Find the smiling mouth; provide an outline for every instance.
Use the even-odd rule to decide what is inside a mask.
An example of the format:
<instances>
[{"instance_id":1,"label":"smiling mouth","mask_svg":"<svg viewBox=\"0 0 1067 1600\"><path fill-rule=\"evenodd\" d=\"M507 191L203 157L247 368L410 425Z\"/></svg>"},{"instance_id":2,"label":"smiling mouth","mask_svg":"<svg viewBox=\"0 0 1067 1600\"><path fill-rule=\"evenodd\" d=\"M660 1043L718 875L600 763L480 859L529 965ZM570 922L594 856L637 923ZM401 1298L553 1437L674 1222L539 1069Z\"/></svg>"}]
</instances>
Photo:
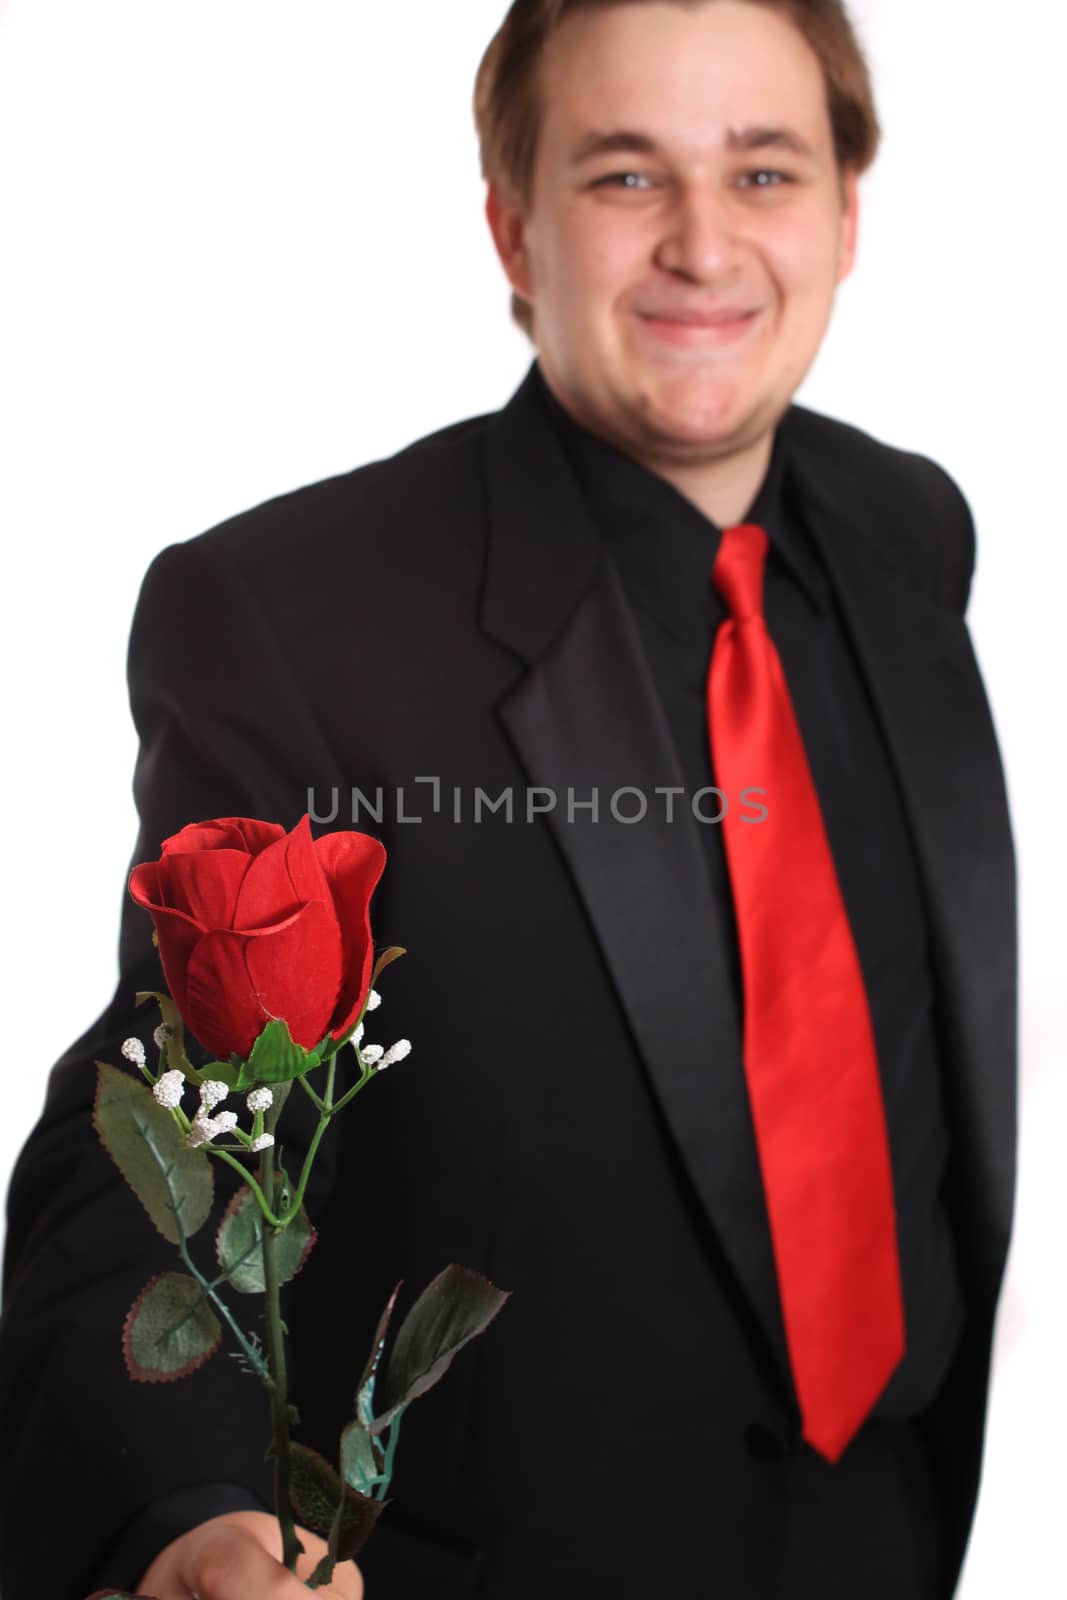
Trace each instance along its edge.
<instances>
[{"instance_id":1,"label":"smiling mouth","mask_svg":"<svg viewBox=\"0 0 1067 1600\"><path fill-rule=\"evenodd\" d=\"M759 310L726 309L712 313L637 313L639 322L659 341L675 345L719 346L743 338L760 314Z\"/></svg>"},{"instance_id":2,"label":"smiling mouth","mask_svg":"<svg viewBox=\"0 0 1067 1600\"><path fill-rule=\"evenodd\" d=\"M725 308L712 312L660 311L639 312L646 320L667 322L701 328L723 326L751 317L756 312L747 308Z\"/></svg>"}]
</instances>

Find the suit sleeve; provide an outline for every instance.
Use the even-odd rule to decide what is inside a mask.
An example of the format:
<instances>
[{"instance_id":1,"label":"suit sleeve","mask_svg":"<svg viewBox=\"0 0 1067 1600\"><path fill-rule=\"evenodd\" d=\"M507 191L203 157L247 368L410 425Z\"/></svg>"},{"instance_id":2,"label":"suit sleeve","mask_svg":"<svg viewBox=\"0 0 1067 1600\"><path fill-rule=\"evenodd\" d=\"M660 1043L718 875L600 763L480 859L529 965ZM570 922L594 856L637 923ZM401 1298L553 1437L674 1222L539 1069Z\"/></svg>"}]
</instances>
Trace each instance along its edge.
<instances>
[{"instance_id":1,"label":"suit sleeve","mask_svg":"<svg viewBox=\"0 0 1067 1600\"><path fill-rule=\"evenodd\" d=\"M132 1559L146 1558L143 1531L154 1526L162 1545L206 1516L206 1506L273 1503L264 1451L270 1440L266 1391L222 1350L190 1378L175 1384L134 1384L125 1373L120 1343L124 1317L151 1276L178 1265L176 1250L157 1234L96 1138L91 1122L96 1058L121 1066L120 1042L131 1033L148 1042L157 1017L134 1008L134 993L163 986L148 916L127 898L122 917L119 982L109 1006L51 1070L44 1109L16 1164L9 1192L0 1343L0 1588L5 1600L81 1600L128 1528L140 1521L142 1536ZM140 826L133 861L156 857L163 839L190 821L225 815L250 815L292 826L307 808L308 787L337 780L329 751L269 623L209 537L163 551L145 576L133 623L128 662L130 702L140 742L134 784ZM286 1107L286 1149L295 1162L310 1133L314 1110L299 1094ZM308 1199L312 1217L332 1184L330 1139L324 1140ZM193 1258L210 1267L214 1228L210 1224L192 1241ZM246 1330L262 1319L254 1297L237 1297ZM236 1180L216 1166L217 1205L223 1206Z\"/></svg>"},{"instance_id":2,"label":"suit sleeve","mask_svg":"<svg viewBox=\"0 0 1067 1600\"><path fill-rule=\"evenodd\" d=\"M916 457L923 470L923 488L927 503L927 525L936 530L936 540L929 548L929 581L935 600L964 616L968 606L976 560L976 539L974 518L966 498L952 477L936 463L924 457Z\"/></svg>"}]
</instances>

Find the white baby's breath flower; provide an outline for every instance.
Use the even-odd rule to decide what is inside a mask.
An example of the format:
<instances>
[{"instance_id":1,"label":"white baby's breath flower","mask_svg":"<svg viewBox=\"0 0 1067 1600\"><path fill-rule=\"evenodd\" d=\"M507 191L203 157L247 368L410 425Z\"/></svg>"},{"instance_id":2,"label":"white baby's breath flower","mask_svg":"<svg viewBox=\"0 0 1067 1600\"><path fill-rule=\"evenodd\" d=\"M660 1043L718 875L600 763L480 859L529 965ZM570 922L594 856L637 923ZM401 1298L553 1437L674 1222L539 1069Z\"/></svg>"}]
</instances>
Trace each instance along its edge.
<instances>
[{"instance_id":1,"label":"white baby's breath flower","mask_svg":"<svg viewBox=\"0 0 1067 1600\"><path fill-rule=\"evenodd\" d=\"M254 1113L264 1112L270 1108L273 1103L273 1091L267 1087L259 1087L254 1089L248 1094L246 1103L249 1109Z\"/></svg>"},{"instance_id":2,"label":"white baby's breath flower","mask_svg":"<svg viewBox=\"0 0 1067 1600\"><path fill-rule=\"evenodd\" d=\"M172 1036L172 1031L168 1024L162 1023L155 1028L153 1035L153 1041L158 1049L162 1049L164 1045Z\"/></svg>"},{"instance_id":3,"label":"white baby's breath flower","mask_svg":"<svg viewBox=\"0 0 1067 1600\"><path fill-rule=\"evenodd\" d=\"M381 996L377 991L372 988L369 993L365 1009L369 1012L375 1010L381 1003Z\"/></svg>"},{"instance_id":4,"label":"white baby's breath flower","mask_svg":"<svg viewBox=\"0 0 1067 1600\"><path fill-rule=\"evenodd\" d=\"M195 1116L186 1139L187 1147L196 1148L214 1139L218 1134L230 1131L237 1125L237 1115L232 1112L224 1112L213 1118L206 1115L203 1105Z\"/></svg>"},{"instance_id":5,"label":"white baby's breath flower","mask_svg":"<svg viewBox=\"0 0 1067 1600\"><path fill-rule=\"evenodd\" d=\"M373 1065L381 1060L384 1053L382 1046L377 1044L368 1044L362 1048L361 1053L364 1062L369 1065Z\"/></svg>"},{"instance_id":6,"label":"white baby's breath flower","mask_svg":"<svg viewBox=\"0 0 1067 1600\"><path fill-rule=\"evenodd\" d=\"M268 1133L264 1133L253 1141L250 1147L251 1152L257 1153L274 1145L275 1142L274 1135Z\"/></svg>"},{"instance_id":7,"label":"white baby's breath flower","mask_svg":"<svg viewBox=\"0 0 1067 1600\"><path fill-rule=\"evenodd\" d=\"M383 1055L378 1063L378 1070L380 1071L405 1058L410 1054L412 1047L411 1041L407 1039L400 1039L391 1046Z\"/></svg>"},{"instance_id":8,"label":"white baby's breath flower","mask_svg":"<svg viewBox=\"0 0 1067 1600\"><path fill-rule=\"evenodd\" d=\"M360 1044L364 1034L364 1023L361 1021L354 1030L352 1037L353 1041L356 1046Z\"/></svg>"},{"instance_id":9,"label":"white baby's breath flower","mask_svg":"<svg viewBox=\"0 0 1067 1600\"><path fill-rule=\"evenodd\" d=\"M180 1104L185 1086L185 1079L180 1071L172 1070L164 1073L153 1087L153 1094L158 1103L165 1108L174 1109Z\"/></svg>"},{"instance_id":10,"label":"white baby's breath flower","mask_svg":"<svg viewBox=\"0 0 1067 1600\"><path fill-rule=\"evenodd\" d=\"M208 1109L212 1109L227 1098L229 1091L228 1086L220 1080L207 1080L201 1085L200 1094L201 1104Z\"/></svg>"},{"instance_id":11,"label":"white baby's breath flower","mask_svg":"<svg viewBox=\"0 0 1067 1600\"><path fill-rule=\"evenodd\" d=\"M121 1049L122 1055L129 1061L139 1067L144 1065L146 1060L145 1048L141 1040L135 1037L129 1037L122 1042Z\"/></svg>"}]
</instances>

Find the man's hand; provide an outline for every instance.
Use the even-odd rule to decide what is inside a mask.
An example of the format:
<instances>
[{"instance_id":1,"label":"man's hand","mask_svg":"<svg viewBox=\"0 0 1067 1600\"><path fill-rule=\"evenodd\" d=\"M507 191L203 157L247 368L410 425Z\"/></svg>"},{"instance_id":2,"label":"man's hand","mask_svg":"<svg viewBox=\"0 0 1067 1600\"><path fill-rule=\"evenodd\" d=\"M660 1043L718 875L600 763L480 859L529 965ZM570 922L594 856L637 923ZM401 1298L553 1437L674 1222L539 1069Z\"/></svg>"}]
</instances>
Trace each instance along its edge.
<instances>
[{"instance_id":1,"label":"man's hand","mask_svg":"<svg viewBox=\"0 0 1067 1600\"><path fill-rule=\"evenodd\" d=\"M304 1583L326 1551L326 1540L302 1528L297 1530L305 1553L299 1558L296 1576L282 1568L282 1539L276 1519L267 1513L250 1511L225 1514L199 1525L164 1548L136 1585L136 1593L157 1600L300 1600L309 1593ZM315 1591L327 1600L363 1600L363 1583L354 1562L338 1563L331 1585Z\"/></svg>"}]
</instances>

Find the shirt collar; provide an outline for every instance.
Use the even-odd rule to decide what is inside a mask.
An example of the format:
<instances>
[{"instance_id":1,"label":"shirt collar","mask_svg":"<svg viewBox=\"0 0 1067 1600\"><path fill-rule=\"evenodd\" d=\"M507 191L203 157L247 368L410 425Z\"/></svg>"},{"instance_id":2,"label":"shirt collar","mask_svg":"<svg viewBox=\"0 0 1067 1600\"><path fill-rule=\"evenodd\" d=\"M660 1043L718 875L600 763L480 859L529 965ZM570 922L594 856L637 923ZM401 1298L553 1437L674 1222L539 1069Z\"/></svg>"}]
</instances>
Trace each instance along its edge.
<instances>
[{"instance_id":1,"label":"shirt collar","mask_svg":"<svg viewBox=\"0 0 1067 1600\"><path fill-rule=\"evenodd\" d=\"M587 429L564 408L545 381L539 363L535 363L536 387L588 501L596 524L610 547L618 538L631 547L639 533L661 532L689 552L687 571L694 559L704 566L703 580L708 582L723 530L667 480ZM816 610L826 609L826 579L795 507L795 486L791 482L783 430L777 429L767 473L743 521L760 523L768 533L772 554L779 558Z\"/></svg>"}]
</instances>

